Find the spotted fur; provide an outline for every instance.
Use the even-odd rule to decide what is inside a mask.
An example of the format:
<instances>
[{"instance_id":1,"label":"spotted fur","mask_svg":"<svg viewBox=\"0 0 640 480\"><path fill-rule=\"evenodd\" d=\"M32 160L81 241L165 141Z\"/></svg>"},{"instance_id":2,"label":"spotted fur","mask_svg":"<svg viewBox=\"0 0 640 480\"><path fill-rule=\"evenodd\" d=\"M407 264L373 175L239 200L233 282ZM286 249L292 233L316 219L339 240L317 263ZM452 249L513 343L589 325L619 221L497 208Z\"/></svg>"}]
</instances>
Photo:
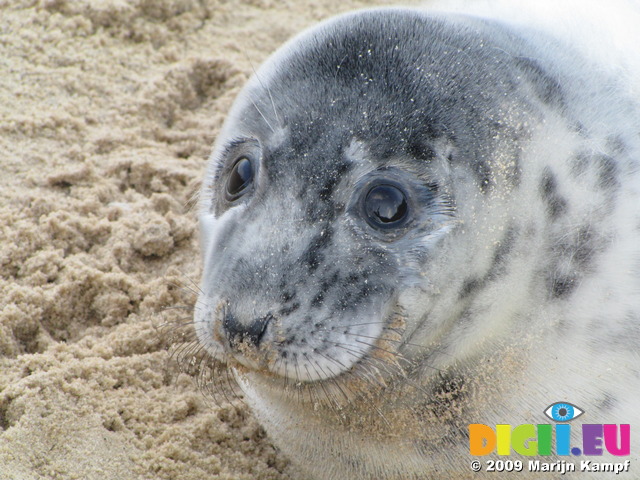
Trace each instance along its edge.
<instances>
[{"instance_id":1,"label":"spotted fur","mask_svg":"<svg viewBox=\"0 0 640 480\"><path fill-rule=\"evenodd\" d=\"M585 423L631 423L633 446L640 443L640 160L640 64L631 57L640 39L633 27L607 41L606 16L586 25L605 28L581 37L554 17L549 29L542 1L529 16L512 7L471 15L403 9L368 10L331 19L291 40L259 70L237 99L216 142L202 190L201 224L204 271L194 324L200 342L210 355L227 363L249 403L275 443L307 474L317 479L457 479L469 474L468 424L549 423L542 413L552 401L570 401L585 411ZM398 185L406 198L406 220L391 229L374 226L364 206L372 185ZM250 187L237 200L224 193L236 160L249 158L254 171ZM622 18L640 19L639 10L622 0L614 3ZM587 2L579 2L569 13L581 11ZM585 48L593 35L600 43ZM603 47L617 53L604 56Z\"/></svg>"}]
</instances>

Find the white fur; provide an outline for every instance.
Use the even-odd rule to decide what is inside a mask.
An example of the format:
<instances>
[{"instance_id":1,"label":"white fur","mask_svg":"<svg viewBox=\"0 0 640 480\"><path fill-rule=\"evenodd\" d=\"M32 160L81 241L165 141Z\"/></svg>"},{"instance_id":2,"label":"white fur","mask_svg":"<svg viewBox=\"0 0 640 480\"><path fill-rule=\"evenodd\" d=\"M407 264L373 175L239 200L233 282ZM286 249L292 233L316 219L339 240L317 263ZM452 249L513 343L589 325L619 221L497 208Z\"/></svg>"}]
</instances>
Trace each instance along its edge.
<instances>
[{"instance_id":1,"label":"white fur","mask_svg":"<svg viewBox=\"0 0 640 480\"><path fill-rule=\"evenodd\" d=\"M455 423L551 423L540 416L549 403L562 400L576 403L585 412L584 423L632 423L632 462L639 463L640 425L640 234L640 6L636 1L534 0L477 1L471 2L438 2L440 10L460 12L501 20L519 28L535 46L536 61L562 80L570 112L585 129L581 132L550 105L542 108L544 119L533 125L521 159L524 168L516 196L507 186L485 196L472 189L458 192L456 218L422 239L408 237L388 246L388 251L402 260L412 279L398 279L406 288L396 300L406 318L402 354L424 362L420 377L409 380L380 404L368 399L337 412L338 421L315 404L310 408L282 387L282 383L252 371L235 372L248 401L277 444L318 478L460 478L469 473L468 445L456 445L445 451L430 451L426 433L422 445L427 453L419 454L404 437L417 436L413 405L423 406L430 382L442 371L463 371L474 402L465 409L470 418L458 419L455 412L443 412ZM569 299L551 299L545 280L546 268L557 268L559 274L570 274L576 260L544 247L549 240L569 241L589 224L604 251L581 277ZM592 169L576 179L573 162L580 152L611 154L610 141L615 137L624 140L626 151L616 155L616 207L607 212L607 192L593 187L600 172ZM510 225L516 225L523 240L514 246L507 272L466 303L459 299L463 281L490 268L495 250ZM277 247L287 238L302 239L289 255L300 256L317 231L304 231L278 217L278 232L259 222L247 229L247 240L234 247L234 254L248 256L263 243ZM240 106L285 63L287 56L312 36L306 31L285 45L257 74L232 111L220 139L243 133ZM211 193L205 187L201 217L203 250L208 262L220 262L207 256L207 247L216 243L217 228L235 219L243 210L233 208L216 220L210 212ZM548 169L552 169L559 194L568 201L570 210L561 220L551 221L540 192L540 181ZM338 187L348 202L349 184L374 168L365 146L354 139L346 154L356 168ZM273 369L271 373L305 381L328 380L337 364L318 360L314 363L330 375L304 368L314 364L301 363ZM219 298L210 296L195 317L200 340L214 355L222 348L213 341L212 316ZM372 351L356 343L382 334L378 323L350 331L352 337L336 334L334 341L353 344L363 358ZM260 113L269 120L275 146L290 133L267 104L259 106ZM473 182L438 158L434 174L457 184ZM373 435L358 423L365 422L387 424L395 436ZM391 316L386 312L361 311L352 321L354 325ZM349 371L359 361L343 351L332 353ZM425 428L447 435L447 419L425 423ZM411 249L432 254L423 269ZM513 474L506 475L482 473L471 478L516 478ZM295 219L304 209L295 203L285 215ZM275 194L273 211L287 201L285 193ZM394 408L409 414L409 424L396 419ZM210 182L218 163L214 154L205 185ZM513 112L513 124L528 121L518 112ZM640 478L636 464L624 478ZM401 169L406 159L398 158L391 163ZM255 313L247 302L247 317Z\"/></svg>"}]
</instances>

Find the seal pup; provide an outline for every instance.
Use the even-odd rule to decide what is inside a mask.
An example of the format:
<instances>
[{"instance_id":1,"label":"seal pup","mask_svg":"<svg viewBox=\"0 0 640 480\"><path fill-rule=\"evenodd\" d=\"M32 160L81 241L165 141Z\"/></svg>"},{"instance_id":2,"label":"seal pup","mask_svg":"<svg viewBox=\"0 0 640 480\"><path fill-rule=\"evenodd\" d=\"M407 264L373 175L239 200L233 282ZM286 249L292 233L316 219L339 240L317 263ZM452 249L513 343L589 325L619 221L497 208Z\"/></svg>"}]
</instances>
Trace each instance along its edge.
<instances>
[{"instance_id":1,"label":"seal pup","mask_svg":"<svg viewBox=\"0 0 640 480\"><path fill-rule=\"evenodd\" d=\"M238 97L215 144L201 192L200 226L204 269L193 323L199 342L211 357L225 362L272 440L310 477L320 479L454 479L483 476L488 457L471 457L469 424L554 424L542 414L551 402L566 401L580 408L589 424L631 424L631 459L637 461L640 441L640 103L637 65L599 56L531 20L392 8L361 11L337 17L306 31L277 51L258 71ZM481 459L482 473L472 473L469 462ZM572 441L581 441L579 427L574 427ZM500 478L501 472L486 472L488 478Z\"/></svg>"}]
</instances>

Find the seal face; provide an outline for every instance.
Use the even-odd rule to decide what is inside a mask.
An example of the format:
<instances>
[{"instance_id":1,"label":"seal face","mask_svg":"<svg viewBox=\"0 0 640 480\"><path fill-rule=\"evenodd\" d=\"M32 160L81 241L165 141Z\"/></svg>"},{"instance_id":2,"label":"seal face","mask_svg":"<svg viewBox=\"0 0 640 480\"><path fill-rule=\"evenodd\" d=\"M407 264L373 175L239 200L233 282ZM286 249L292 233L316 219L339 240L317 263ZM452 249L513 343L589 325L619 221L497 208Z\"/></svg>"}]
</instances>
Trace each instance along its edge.
<instances>
[{"instance_id":1,"label":"seal face","mask_svg":"<svg viewBox=\"0 0 640 480\"><path fill-rule=\"evenodd\" d=\"M598 423L640 423L635 403L640 392L640 245L640 103L637 95L558 40L485 18L402 9L360 11L324 23L289 42L261 68L239 96L216 143L203 186L200 216L204 270L194 321L197 338L211 356L227 362L259 419L278 446L315 478L463 478L470 460L467 427L470 423L541 423L530 416L558 397L577 402ZM619 367L606 383L599 377L613 360Z\"/></svg>"}]
</instances>

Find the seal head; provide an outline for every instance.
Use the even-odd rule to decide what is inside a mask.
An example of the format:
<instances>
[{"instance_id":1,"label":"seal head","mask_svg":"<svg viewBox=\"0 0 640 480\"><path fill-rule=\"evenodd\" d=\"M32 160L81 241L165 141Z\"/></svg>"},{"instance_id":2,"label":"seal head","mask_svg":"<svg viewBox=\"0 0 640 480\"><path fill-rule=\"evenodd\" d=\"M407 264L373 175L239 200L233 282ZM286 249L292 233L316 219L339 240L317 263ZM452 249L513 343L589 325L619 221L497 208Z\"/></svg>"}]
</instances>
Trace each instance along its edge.
<instances>
[{"instance_id":1,"label":"seal head","mask_svg":"<svg viewBox=\"0 0 640 480\"><path fill-rule=\"evenodd\" d=\"M516 68L497 68L495 58L487 58L486 48L471 49L466 38L452 38L444 21L408 11L392 10L361 14L328 24L311 36L301 37L259 72L237 102L216 145L204 193L203 223L205 256L204 293L197 322L202 341L213 346L213 340L239 363L298 381L329 379L348 371L376 349L379 337L399 333L398 317L413 309L398 301L401 294L414 290L423 303L420 317L429 308L424 296L433 286L429 271L439 253L434 249L462 219L456 208L456 193L451 177L465 176L476 192L464 191L465 195L491 196L498 178L491 169L501 168L509 183L517 183L518 167L514 156L497 163L492 154L501 138L511 139L514 154L526 129L512 127L514 114L522 116L533 108L515 78L522 73ZM424 319L411 316L411 331ZM462 57L450 62L456 51L466 51ZM473 82L475 75L491 81ZM484 63L486 72L477 72Z\"/></svg>"},{"instance_id":2,"label":"seal head","mask_svg":"<svg viewBox=\"0 0 640 480\"><path fill-rule=\"evenodd\" d=\"M615 350L627 366L617 374L636 378L633 390L639 392L637 357L640 299L621 283L639 286L638 273L613 267L638 256L637 233L625 218L638 215L638 101L563 43L487 19L400 9L381 9L354 13L330 20L292 40L268 60L240 94L216 142L202 190L200 216L204 270L194 322L199 341L209 354L228 363L252 408L278 446L317 478L460 478L468 463L468 423L539 423L526 412L541 410L556 397L570 400L578 392L590 391L577 404L596 415L613 393L585 374L585 359L610 359L597 344L623 336ZM615 317L595 341L587 327L606 314ZM633 415L633 395L616 394L618 414ZM616 249L609 234L616 231Z\"/></svg>"}]
</instances>

